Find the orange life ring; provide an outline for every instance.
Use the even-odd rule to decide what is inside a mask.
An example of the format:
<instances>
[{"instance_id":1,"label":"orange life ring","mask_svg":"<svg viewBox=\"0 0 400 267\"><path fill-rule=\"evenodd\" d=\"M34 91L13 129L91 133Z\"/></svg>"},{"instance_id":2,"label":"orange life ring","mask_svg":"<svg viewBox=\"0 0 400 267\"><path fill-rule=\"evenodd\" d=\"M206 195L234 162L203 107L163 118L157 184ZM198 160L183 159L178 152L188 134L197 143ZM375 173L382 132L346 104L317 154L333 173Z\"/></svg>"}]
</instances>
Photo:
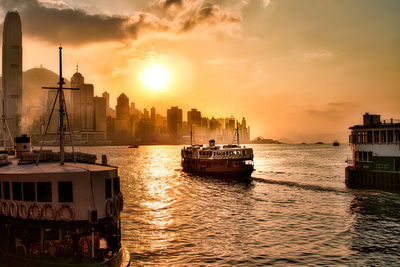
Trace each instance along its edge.
<instances>
[{"instance_id":1,"label":"orange life ring","mask_svg":"<svg viewBox=\"0 0 400 267\"><path fill-rule=\"evenodd\" d=\"M106 212L106 216L108 217L112 217L114 213L114 205L112 200L108 199L106 202L105 210Z\"/></svg>"},{"instance_id":2,"label":"orange life ring","mask_svg":"<svg viewBox=\"0 0 400 267\"><path fill-rule=\"evenodd\" d=\"M47 220L54 220L56 216L56 211L55 207L51 204L47 204L43 205L41 214L44 219Z\"/></svg>"},{"instance_id":3,"label":"orange life ring","mask_svg":"<svg viewBox=\"0 0 400 267\"><path fill-rule=\"evenodd\" d=\"M40 220L41 218L41 207L38 203L35 203L31 204L31 205L29 209L29 213L30 217L31 218L35 220Z\"/></svg>"},{"instance_id":4,"label":"orange life ring","mask_svg":"<svg viewBox=\"0 0 400 267\"><path fill-rule=\"evenodd\" d=\"M27 219L29 215L29 208L27 204L23 202L18 206L18 211L19 217L23 219Z\"/></svg>"},{"instance_id":5,"label":"orange life ring","mask_svg":"<svg viewBox=\"0 0 400 267\"><path fill-rule=\"evenodd\" d=\"M17 217L18 213L18 207L15 201L11 201L9 207L9 214L13 217Z\"/></svg>"},{"instance_id":6,"label":"orange life ring","mask_svg":"<svg viewBox=\"0 0 400 267\"><path fill-rule=\"evenodd\" d=\"M66 204L62 204L58 210L58 213L61 219L62 220L68 222L74 219L75 215L74 210L71 205Z\"/></svg>"},{"instance_id":7,"label":"orange life ring","mask_svg":"<svg viewBox=\"0 0 400 267\"><path fill-rule=\"evenodd\" d=\"M4 216L8 216L10 210L9 203L8 201L3 201L1 204L1 210Z\"/></svg>"}]
</instances>

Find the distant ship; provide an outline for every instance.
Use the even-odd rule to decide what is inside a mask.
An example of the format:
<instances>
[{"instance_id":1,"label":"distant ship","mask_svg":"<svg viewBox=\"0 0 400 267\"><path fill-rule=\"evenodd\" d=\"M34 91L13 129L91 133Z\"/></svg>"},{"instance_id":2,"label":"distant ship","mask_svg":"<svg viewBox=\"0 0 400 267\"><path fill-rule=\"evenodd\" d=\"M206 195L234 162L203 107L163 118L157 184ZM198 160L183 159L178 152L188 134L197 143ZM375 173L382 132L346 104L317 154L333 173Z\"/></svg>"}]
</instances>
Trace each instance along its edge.
<instances>
[{"instance_id":1,"label":"distant ship","mask_svg":"<svg viewBox=\"0 0 400 267\"><path fill-rule=\"evenodd\" d=\"M341 144L339 142L335 140L332 144L334 146L338 146Z\"/></svg>"},{"instance_id":2,"label":"distant ship","mask_svg":"<svg viewBox=\"0 0 400 267\"><path fill-rule=\"evenodd\" d=\"M367 187L385 189L400 191L400 122L394 122L393 120L381 122L380 115L374 115L367 113L363 115L363 125L357 125L350 127L351 133L349 140L351 145L352 153L352 159L349 166L346 169L346 184L350 187Z\"/></svg>"},{"instance_id":3,"label":"distant ship","mask_svg":"<svg viewBox=\"0 0 400 267\"><path fill-rule=\"evenodd\" d=\"M239 133L237 128L236 131L237 145L229 145L217 146L214 139L210 140L208 145L193 145L185 147L181 150L181 155L182 159L181 163L184 171L204 175L218 176L241 177L250 177L254 170L253 155L253 149L244 147L239 145Z\"/></svg>"},{"instance_id":4,"label":"distant ship","mask_svg":"<svg viewBox=\"0 0 400 267\"><path fill-rule=\"evenodd\" d=\"M121 241L121 228L120 213L123 208L123 198L120 188L120 180L117 167L107 165L106 157L102 157L102 164L96 164L96 155L92 155L80 153L66 153L64 149L65 125L70 130L68 118L65 111L65 102L63 88L64 81L62 77L61 58L61 46L60 49L60 79L58 87L45 89L57 89L57 93L52 110L59 99L59 120L60 152L44 151L41 146L40 151L31 151L30 137L24 135L15 139L16 147L16 154L14 158L4 154L0 155L0 214L0 263L9 266L129 266L130 256L122 246ZM63 124L66 117L67 123Z\"/></svg>"}]
</instances>

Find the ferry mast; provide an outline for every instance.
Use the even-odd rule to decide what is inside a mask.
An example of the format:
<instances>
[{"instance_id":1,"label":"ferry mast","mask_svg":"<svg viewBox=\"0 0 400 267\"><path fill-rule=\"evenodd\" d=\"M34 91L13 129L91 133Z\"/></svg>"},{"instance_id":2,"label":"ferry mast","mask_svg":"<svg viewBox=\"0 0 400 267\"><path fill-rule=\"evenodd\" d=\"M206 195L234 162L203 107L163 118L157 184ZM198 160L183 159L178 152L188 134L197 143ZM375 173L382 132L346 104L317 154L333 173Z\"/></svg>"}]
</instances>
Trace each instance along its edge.
<instances>
[{"instance_id":1,"label":"ferry mast","mask_svg":"<svg viewBox=\"0 0 400 267\"><path fill-rule=\"evenodd\" d=\"M46 128L45 132L43 136L41 145L39 153L37 158L36 165L39 163L41 153L46 134L47 134L51 119L58 99L59 101L59 130L58 128L60 139L60 165L64 165L65 160L64 155L65 140L64 119L64 115L66 118L68 129L68 133L69 133L72 150L74 163L76 161L72 139L72 136L70 124L67 111L64 93L64 89L73 90L79 90L79 88L66 88L62 86L65 84L62 74L62 48L60 45L59 50L59 78L58 87L41 87L44 89L56 89L57 92L52 108Z\"/></svg>"}]
</instances>

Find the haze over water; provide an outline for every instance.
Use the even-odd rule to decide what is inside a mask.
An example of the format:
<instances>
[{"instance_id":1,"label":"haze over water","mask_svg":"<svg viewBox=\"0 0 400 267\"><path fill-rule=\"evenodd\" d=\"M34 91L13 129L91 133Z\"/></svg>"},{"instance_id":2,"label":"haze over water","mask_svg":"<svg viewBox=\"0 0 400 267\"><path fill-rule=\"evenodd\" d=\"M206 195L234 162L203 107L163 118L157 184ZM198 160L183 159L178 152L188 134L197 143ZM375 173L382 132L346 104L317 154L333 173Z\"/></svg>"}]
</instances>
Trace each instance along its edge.
<instances>
[{"instance_id":1,"label":"haze over water","mask_svg":"<svg viewBox=\"0 0 400 267\"><path fill-rule=\"evenodd\" d=\"M309 264L338 265L395 265L400 259L400 244L397 239L400 234L400 195L391 193L371 190L350 190L344 184L345 161L350 155L350 147L342 144L339 148L328 145L253 145L256 169L250 182L233 182L184 174L180 169L180 146L143 146L137 149L121 147L81 147L82 151L107 154L110 164L118 166L125 200L122 222L124 244L132 254L132 266L153 265L184 266L225 265L261 266L269 264L280 265L305 265Z\"/></svg>"}]
</instances>

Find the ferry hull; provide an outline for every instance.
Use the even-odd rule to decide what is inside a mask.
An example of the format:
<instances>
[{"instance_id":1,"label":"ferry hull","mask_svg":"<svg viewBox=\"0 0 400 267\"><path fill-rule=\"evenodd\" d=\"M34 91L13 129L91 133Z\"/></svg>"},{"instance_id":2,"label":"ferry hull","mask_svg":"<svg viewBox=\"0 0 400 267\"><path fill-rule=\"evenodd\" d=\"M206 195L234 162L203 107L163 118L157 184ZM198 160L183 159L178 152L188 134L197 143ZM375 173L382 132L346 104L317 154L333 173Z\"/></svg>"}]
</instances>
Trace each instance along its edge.
<instances>
[{"instance_id":1,"label":"ferry hull","mask_svg":"<svg viewBox=\"0 0 400 267\"><path fill-rule=\"evenodd\" d=\"M223 165L207 167L202 167L194 166L190 164L182 164L183 170L184 171L189 173L193 173L198 175L209 176L235 177L250 177L254 169L252 165L241 166L239 167L223 166Z\"/></svg>"},{"instance_id":2,"label":"ferry hull","mask_svg":"<svg viewBox=\"0 0 400 267\"><path fill-rule=\"evenodd\" d=\"M345 168L345 181L346 185L350 188L368 188L375 189L388 190L398 192L400 192L400 173L398 172L373 171L368 170L358 169L351 166Z\"/></svg>"},{"instance_id":3,"label":"ferry hull","mask_svg":"<svg viewBox=\"0 0 400 267\"><path fill-rule=\"evenodd\" d=\"M250 178L252 173L254 170L253 169L249 170L242 170L222 171L214 171L210 170L208 171L204 171L189 169L185 169L184 167L183 171L194 174L204 176L222 177L241 178Z\"/></svg>"},{"instance_id":4,"label":"ferry hull","mask_svg":"<svg viewBox=\"0 0 400 267\"><path fill-rule=\"evenodd\" d=\"M57 261L57 258L50 260L32 259L18 256L7 253L3 254L0 254L0 267L47 267L55 266L56 267L128 267L130 264L130 255L126 249L122 247L115 256L111 258L106 261L100 262L84 262L80 263L66 262L61 262Z\"/></svg>"}]
</instances>

